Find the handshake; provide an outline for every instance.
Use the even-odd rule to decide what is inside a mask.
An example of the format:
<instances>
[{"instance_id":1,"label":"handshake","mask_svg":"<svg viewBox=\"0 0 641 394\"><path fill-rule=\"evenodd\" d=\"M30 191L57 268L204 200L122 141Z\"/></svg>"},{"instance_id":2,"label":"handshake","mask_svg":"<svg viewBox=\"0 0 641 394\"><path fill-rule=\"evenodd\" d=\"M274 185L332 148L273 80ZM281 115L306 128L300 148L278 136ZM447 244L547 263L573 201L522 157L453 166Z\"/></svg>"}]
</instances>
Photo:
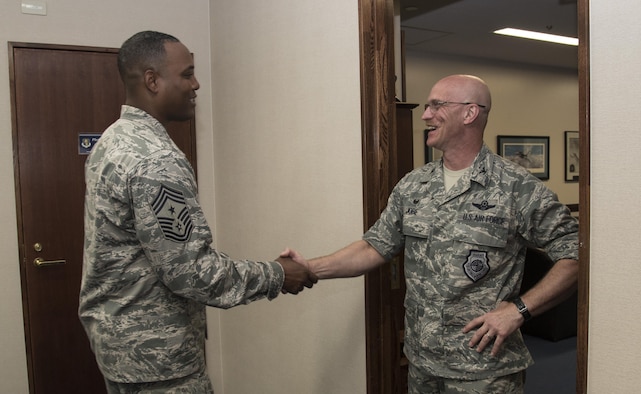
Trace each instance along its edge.
<instances>
[{"instance_id":1,"label":"handshake","mask_svg":"<svg viewBox=\"0 0 641 394\"><path fill-rule=\"evenodd\" d=\"M284 294L290 293L295 295L304 290L305 287L310 288L318 281L318 277L310 269L309 263L298 253L288 248L284 250L276 260L282 267L284 271L284 282L281 292Z\"/></svg>"}]
</instances>

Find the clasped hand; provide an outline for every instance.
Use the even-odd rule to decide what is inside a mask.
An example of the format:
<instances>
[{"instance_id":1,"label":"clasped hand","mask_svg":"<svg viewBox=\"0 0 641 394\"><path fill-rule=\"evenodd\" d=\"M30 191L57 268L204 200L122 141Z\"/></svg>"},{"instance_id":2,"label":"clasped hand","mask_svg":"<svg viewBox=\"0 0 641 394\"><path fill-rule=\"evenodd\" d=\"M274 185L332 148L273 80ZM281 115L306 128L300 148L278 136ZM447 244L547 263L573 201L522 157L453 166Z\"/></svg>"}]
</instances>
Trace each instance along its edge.
<instances>
[{"instance_id":1,"label":"clasped hand","mask_svg":"<svg viewBox=\"0 0 641 394\"><path fill-rule=\"evenodd\" d=\"M318 281L318 277L307 268L306 264L295 261L294 255L300 257L297 253L287 248L276 261L280 263L283 268L285 275L284 283L282 289L282 293L285 294L289 293L296 294L304 290L305 287L310 288Z\"/></svg>"}]
</instances>

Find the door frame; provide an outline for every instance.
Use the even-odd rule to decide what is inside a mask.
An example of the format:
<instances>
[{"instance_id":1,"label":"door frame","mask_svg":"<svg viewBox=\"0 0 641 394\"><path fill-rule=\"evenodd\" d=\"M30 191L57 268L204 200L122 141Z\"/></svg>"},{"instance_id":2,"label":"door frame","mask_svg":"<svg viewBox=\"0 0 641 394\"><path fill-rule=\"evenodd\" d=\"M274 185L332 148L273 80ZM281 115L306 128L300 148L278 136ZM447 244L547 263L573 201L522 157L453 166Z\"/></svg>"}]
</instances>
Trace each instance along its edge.
<instances>
[{"instance_id":1,"label":"door frame","mask_svg":"<svg viewBox=\"0 0 641 394\"><path fill-rule=\"evenodd\" d=\"M385 206L391 186L390 181L396 172L395 121L394 80L394 9L393 0L359 0L359 21L363 176L364 228L368 228L374 223ZM576 392L585 394L587 387L589 283L590 189L590 147L589 6L589 0L577 0L579 48L578 55L579 109L580 161L579 192L579 259ZM384 266L365 275L367 393L393 393L393 379L391 366L394 348L389 301L390 285L388 266Z\"/></svg>"},{"instance_id":2,"label":"door frame","mask_svg":"<svg viewBox=\"0 0 641 394\"><path fill-rule=\"evenodd\" d=\"M363 174L363 214L365 230L375 223L385 206L389 194L392 176L396 171L394 138L395 126L394 77L394 55L393 0L359 0L359 29L360 51L362 146ZM389 300L391 290L390 285L389 268L386 264L365 274L366 362L367 394L393 393L393 356L394 348Z\"/></svg>"}]
</instances>

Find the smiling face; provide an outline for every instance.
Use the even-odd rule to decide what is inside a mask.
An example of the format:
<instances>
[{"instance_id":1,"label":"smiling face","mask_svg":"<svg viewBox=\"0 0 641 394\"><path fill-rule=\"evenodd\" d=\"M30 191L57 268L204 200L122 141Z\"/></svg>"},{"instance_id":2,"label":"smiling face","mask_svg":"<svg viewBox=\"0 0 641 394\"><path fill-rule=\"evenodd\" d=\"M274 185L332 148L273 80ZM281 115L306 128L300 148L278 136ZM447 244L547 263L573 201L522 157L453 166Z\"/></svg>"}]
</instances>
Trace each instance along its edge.
<instances>
[{"instance_id":1,"label":"smiling face","mask_svg":"<svg viewBox=\"0 0 641 394\"><path fill-rule=\"evenodd\" d=\"M478 145L479 141L482 141L482 134L490 107L489 91L484 83L477 78L468 76L451 76L443 79L436 83L431 91L422 117L429 131L426 144L444 152L474 143Z\"/></svg>"},{"instance_id":2,"label":"smiling face","mask_svg":"<svg viewBox=\"0 0 641 394\"><path fill-rule=\"evenodd\" d=\"M155 102L156 112L156 116L160 122L164 124L174 121L185 121L193 118L195 111L195 105L196 91L200 87L194 73L194 68L193 57L187 48L181 42L166 42L164 45L166 53L165 63L156 71L156 98Z\"/></svg>"},{"instance_id":3,"label":"smiling face","mask_svg":"<svg viewBox=\"0 0 641 394\"><path fill-rule=\"evenodd\" d=\"M466 109L468 105L460 104L451 104L438 105L443 102L467 102L456 95L455 87L446 81L439 81L432 89L428 98L425 110L422 117L429 131L426 143L428 146L436 148L442 151L446 150L450 142L462 137L463 129L462 114Z\"/></svg>"}]
</instances>

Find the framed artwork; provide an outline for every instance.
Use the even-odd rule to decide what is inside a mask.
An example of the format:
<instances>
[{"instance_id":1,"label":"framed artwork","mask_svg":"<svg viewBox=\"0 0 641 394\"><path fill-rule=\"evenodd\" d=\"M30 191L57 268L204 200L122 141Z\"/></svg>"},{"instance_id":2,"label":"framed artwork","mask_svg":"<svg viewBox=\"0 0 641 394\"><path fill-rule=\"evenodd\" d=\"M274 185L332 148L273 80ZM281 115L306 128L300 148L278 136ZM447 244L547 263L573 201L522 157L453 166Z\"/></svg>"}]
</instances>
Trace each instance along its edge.
<instances>
[{"instance_id":1,"label":"framed artwork","mask_svg":"<svg viewBox=\"0 0 641 394\"><path fill-rule=\"evenodd\" d=\"M532 174L543 180L549 179L549 137L533 136L503 136L499 135L497 138L497 144L498 148L497 153L501 156L522 166L529 170Z\"/></svg>"},{"instance_id":2,"label":"framed artwork","mask_svg":"<svg viewBox=\"0 0 641 394\"><path fill-rule=\"evenodd\" d=\"M578 182L579 178L579 131L565 131L565 182Z\"/></svg>"}]
</instances>

